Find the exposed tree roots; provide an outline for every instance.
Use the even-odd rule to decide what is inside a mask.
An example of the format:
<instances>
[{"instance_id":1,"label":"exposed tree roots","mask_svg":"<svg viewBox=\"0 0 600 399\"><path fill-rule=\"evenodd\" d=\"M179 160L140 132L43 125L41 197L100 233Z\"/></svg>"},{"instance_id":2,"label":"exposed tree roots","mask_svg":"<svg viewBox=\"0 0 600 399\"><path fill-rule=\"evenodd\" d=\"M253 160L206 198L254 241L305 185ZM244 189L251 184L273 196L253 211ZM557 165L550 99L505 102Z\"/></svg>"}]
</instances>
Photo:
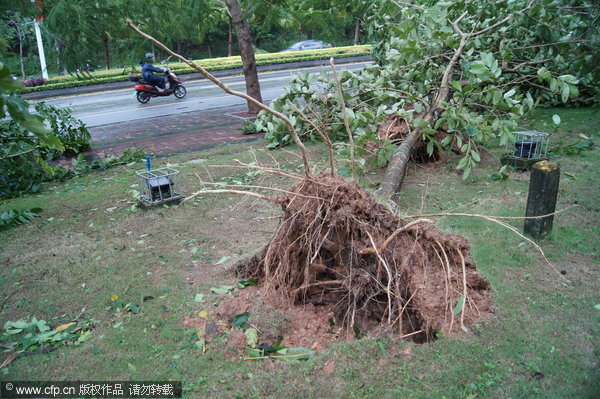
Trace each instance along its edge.
<instances>
[{"instance_id":1,"label":"exposed tree roots","mask_svg":"<svg viewBox=\"0 0 600 399\"><path fill-rule=\"evenodd\" d=\"M305 180L291 187L288 193L275 199L281 205L284 212L284 221L271 243L256 255L240 263L238 269L244 276L258 279L263 284L267 299L281 303L330 305L339 323L350 329L357 328L363 331L383 331L392 330L417 342L424 342L435 338L436 333L456 332L463 326L470 325L490 312L489 284L477 271L469 253L469 243L460 236L442 234L426 220L409 223L403 222L353 183L344 181L341 177L328 174Z\"/></svg>"}]
</instances>

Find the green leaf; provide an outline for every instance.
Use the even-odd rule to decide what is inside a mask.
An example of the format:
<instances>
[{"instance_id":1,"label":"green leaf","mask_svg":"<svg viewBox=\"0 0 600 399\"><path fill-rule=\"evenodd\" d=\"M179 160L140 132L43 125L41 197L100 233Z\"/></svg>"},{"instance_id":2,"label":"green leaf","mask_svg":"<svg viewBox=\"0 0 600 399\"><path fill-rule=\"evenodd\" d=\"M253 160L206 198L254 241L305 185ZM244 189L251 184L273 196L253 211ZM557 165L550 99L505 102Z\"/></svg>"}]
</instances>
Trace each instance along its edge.
<instances>
[{"instance_id":1,"label":"green leaf","mask_svg":"<svg viewBox=\"0 0 600 399\"><path fill-rule=\"evenodd\" d=\"M236 287L223 285L224 286L216 287L211 287L211 292L221 295L229 293L229 292L235 288Z\"/></svg>"},{"instance_id":2,"label":"green leaf","mask_svg":"<svg viewBox=\"0 0 600 399\"><path fill-rule=\"evenodd\" d=\"M478 132L477 128L471 125L467 125L466 130L467 128L467 132L470 137L475 137L478 133Z\"/></svg>"},{"instance_id":3,"label":"green leaf","mask_svg":"<svg viewBox=\"0 0 600 399\"><path fill-rule=\"evenodd\" d=\"M503 173L494 173L496 174L491 174L489 177L490 179L495 181L506 180L508 177L509 176Z\"/></svg>"},{"instance_id":4,"label":"green leaf","mask_svg":"<svg viewBox=\"0 0 600 399\"><path fill-rule=\"evenodd\" d=\"M493 63L495 59L492 53L481 53L480 58L481 56L481 59L484 63L486 66L490 67Z\"/></svg>"},{"instance_id":5,"label":"green leaf","mask_svg":"<svg viewBox=\"0 0 600 399\"><path fill-rule=\"evenodd\" d=\"M136 305L133 303L129 303L123 308L130 310L132 313L137 314L140 312L140 308Z\"/></svg>"},{"instance_id":6,"label":"green leaf","mask_svg":"<svg viewBox=\"0 0 600 399\"><path fill-rule=\"evenodd\" d=\"M243 313L237 315L232 318L230 324L235 327L240 327L244 325L248 320L251 314L247 313Z\"/></svg>"},{"instance_id":7,"label":"green leaf","mask_svg":"<svg viewBox=\"0 0 600 399\"><path fill-rule=\"evenodd\" d=\"M312 359L316 356L316 352L310 348L302 347L297 347L293 348L287 348L270 356L270 357L287 361L292 360L308 360Z\"/></svg>"},{"instance_id":8,"label":"green leaf","mask_svg":"<svg viewBox=\"0 0 600 399\"><path fill-rule=\"evenodd\" d=\"M456 315L460 314L463 309L464 303L464 296L462 295L458 298L457 303L453 310L453 313L456 317Z\"/></svg>"},{"instance_id":9,"label":"green leaf","mask_svg":"<svg viewBox=\"0 0 600 399\"><path fill-rule=\"evenodd\" d=\"M262 359L266 357L263 350L261 349L257 349L248 347L244 347L244 352L250 357L245 359L246 360Z\"/></svg>"},{"instance_id":10,"label":"green leaf","mask_svg":"<svg viewBox=\"0 0 600 399\"><path fill-rule=\"evenodd\" d=\"M258 283L256 280L250 279L245 279L247 280L242 280L237 283L236 286L241 289L245 288L246 287L254 285L258 285Z\"/></svg>"},{"instance_id":11,"label":"green leaf","mask_svg":"<svg viewBox=\"0 0 600 399\"><path fill-rule=\"evenodd\" d=\"M571 75L562 75L558 78L565 82L570 84L575 85L579 83L579 81L575 76Z\"/></svg>"},{"instance_id":12,"label":"green leaf","mask_svg":"<svg viewBox=\"0 0 600 399\"><path fill-rule=\"evenodd\" d=\"M466 166L463 172L462 179L465 180L468 178L472 170L472 167L470 166Z\"/></svg>"},{"instance_id":13,"label":"green leaf","mask_svg":"<svg viewBox=\"0 0 600 399\"><path fill-rule=\"evenodd\" d=\"M572 179L577 180L576 174L575 176L574 174L567 172L565 172L565 175L572 178Z\"/></svg>"},{"instance_id":14,"label":"green leaf","mask_svg":"<svg viewBox=\"0 0 600 399\"><path fill-rule=\"evenodd\" d=\"M493 105L497 105L501 100L503 96L503 95L501 90L494 90L492 101Z\"/></svg>"},{"instance_id":15,"label":"green leaf","mask_svg":"<svg viewBox=\"0 0 600 399\"><path fill-rule=\"evenodd\" d=\"M225 256L223 257L219 260L219 261L215 263L215 265L219 265L224 263L232 257L228 256Z\"/></svg>"},{"instance_id":16,"label":"green leaf","mask_svg":"<svg viewBox=\"0 0 600 399\"><path fill-rule=\"evenodd\" d=\"M485 65L477 63L475 63L469 68L469 72L478 75L488 74L490 72L488 68Z\"/></svg>"},{"instance_id":17,"label":"green leaf","mask_svg":"<svg viewBox=\"0 0 600 399\"><path fill-rule=\"evenodd\" d=\"M555 114L552 117L553 123L558 126L559 124L560 126L561 120L561 119L559 115Z\"/></svg>"},{"instance_id":18,"label":"green leaf","mask_svg":"<svg viewBox=\"0 0 600 399\"><path fill-rule=\"evenodd\" d=\"M427 122L422 118L420 117L418 117L413 120L413 124L416 128L420 128L423 129L428 127L429 126Z\"/></svg>"},{"instance_id":19,"label":"green leaf","mask_svg":"<svg viewBox=\"0 0 600 399\"><path fill-rule=\"evenodd\" d=\"M204 353L206 352L206 342L204 338L202 338L197 341L194 342L194 348Z\"/></svg>"},{"instance_id":20,"label":"green leaf","mask_svg":"<svg viewBox=\"0 0 600 399\"><path fill-rule=\"evenodd\" d=\"M257 346L259 338L258 333L258 331L254 328L248 328L244 333L246 337L247 345L251 347L251 348L255 348Z\"/></svg>"},{"instance_id":21,"label":"green leaf","mask_svg":"<svg viewBox=\"0 0 600 399\"><path fill-rule=\"evenodd\" d=\"M76 341L76 344L79 345L89 340L92 336L92 332L88 330L89 331L86 331L79 336Z\"/></svg>"},{"instance_id":22,"label":"green leaf","mask_svg":"<svg viewBox=\"0 0 600 399\"><path fill-rule=\"evenodd\" d=\"M204 294L200 293L198 294L196 294L195 297L194 301L197 302L202 302L204 299Z\"/></svg>"},{"instance_id":23,"label":"green leaf","mask_svg":"<svg viewBox=\"0 0 600 399\"><path fill-rule=\"evenodd\" d=\"M503 97L505 98L503 99L508 99L513 96L516 92L516 90L514 89L509 90L507 93L505 93Z\"/></svg>"},{"instance_id":24,"label":"green leaf","mask_svg":"<svg viewBox=\"0 0 600 399\"><path fill-rule=\"evenodd\" d=\"M570 89L568 84L564 84L562 88L561 96L561 100L564 102L567 102L570 94Z\"/></svg>"},{"instance_id":25,"label":"green leaf","mask_svg":"<svg viewBox=\"0 0 600 399\"><path fill-rule=\"evenodd\" d=\"M346 115L349 121L349 122L355 119L356 117L356 116L353 110L349 108L345 108Z\"/></svg>"}]
</instances>

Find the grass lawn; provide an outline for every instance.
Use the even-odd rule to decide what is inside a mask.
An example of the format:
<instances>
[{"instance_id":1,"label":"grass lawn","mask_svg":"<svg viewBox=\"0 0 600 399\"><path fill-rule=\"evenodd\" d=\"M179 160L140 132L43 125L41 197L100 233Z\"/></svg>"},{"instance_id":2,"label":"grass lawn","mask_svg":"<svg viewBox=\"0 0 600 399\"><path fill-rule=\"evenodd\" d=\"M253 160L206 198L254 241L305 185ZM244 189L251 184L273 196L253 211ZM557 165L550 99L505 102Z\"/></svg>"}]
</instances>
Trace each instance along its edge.
<instances>
[{"instance_id":1,"label":"grass lawn","mask_svg":"<svg viewBox=\"0 0 600 399\"><path fill-rule=\"evenodd\" d=\"M56 350L22 354L0 371L0 380L183 380L185 398L245 398L595 398L600 397L599 348L600 204L599 151L597 146L580 154L556 157L562 169L557 209L569 208L555 217L553 234L541 244L556 271L546 263L534 247L506 229L482 219L453 217L439 218L440 229L468 237L478 269L489 279L493 292L494 315L458 337L443 337L423 345L386 338L367 337L345 342L334 342L308 361L248 360L229 344L234 331L217 336L202 349L194 322L211 317L219 304L231 295L245 295L252 303L249 322L261 330L293 334L286 325L286 313L258 299L254 291L232 290L227 294L217 294L210 289L238 282L230 266L266 245L277 230L279 209L257 199L231 195L204 196L180 205L143 211L132 208L135 171L144 167L140 164L96 172L62 183L50 183L42 194L4 201L0 209L42 207L44 212L31 223L0 233L0 323L35 317L54 327L76 320L90 320L94 326L80 345L62 346ZM494 181L488 177L496 171L503 148L493 148L466 182L454 171L458 158L442 166L410 166L398 210L400 214L459 212L504 216L524 216L530 173L511 172L508 180ZM289 185L284 179L233 167L234 159L276 165L287 171L301 171L301 160L287 150L267 151L260 141L180 155L155 162L175 165L181 172L181 181L187 194L201 187L198 180L282 187ZM551 144L563 141L563 148L582 133L599 141L600 112L589 109L540 110L534 119L522 127L552 132ZM322 168L327 164L325 147L310 144L311 157ZM367 187L378 181L380 172L363 176ZM563 121L557 132L550 124L555 112ZM510 222L522 230L522 220Z\"/></svg>"}]
</instances>

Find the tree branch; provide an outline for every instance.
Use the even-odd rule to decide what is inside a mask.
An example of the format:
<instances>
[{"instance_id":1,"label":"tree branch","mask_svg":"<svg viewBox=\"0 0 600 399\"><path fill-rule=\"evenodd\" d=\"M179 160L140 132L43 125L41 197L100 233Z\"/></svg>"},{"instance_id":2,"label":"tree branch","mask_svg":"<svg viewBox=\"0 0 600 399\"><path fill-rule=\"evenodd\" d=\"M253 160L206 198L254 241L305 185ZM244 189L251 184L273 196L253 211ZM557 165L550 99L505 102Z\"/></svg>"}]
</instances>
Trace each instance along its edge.
<instances>
[{"instance_id":1,"label":"tree branch","mask_svg":"<svg viewBox=\"0 0 600 399\"><path fill-rule=\"evenodd\" d=\"M330 59L330 63L336 83L341 105L343 118L345 127L349 138L350 144L351 165L352 169L353 179L357 185L356 167L356 163L354 151L354 142L353 135L350 129L346 111L346 105L343 96L342 88L341 83L336 70L334 63L334 59L332 56Z\"/></svg>"},{"instance_id":2,"label":"tree branch","mask_svg":"<svg viewBox=\"0 0 600 399\"><path fill-rule=\"evenodd\" d=\"M223 193L245 195L252 196L261 199L272 202L276 202L274 198L269 196L264 195L249 191L238 190L218 189L214 190L201 190L194 193L185 198L184 197L184 202L190 200L200 195L205 194L218 194Z\"/></svg>"},{"instance_id":3,"label":"tree branch","mask_svg":"<svg viewBox=\"0 0 600 399\"><path fill-rule=\"evenodd\" d=\"M240 97L254 104L263 110L282 120L288 127L296 144L300 147L306 175L309 179L311 175L306 149L294 127L293 123L283 114L263 104L255 99L244 93L232 90L227 86L199 65L174 52L162 43L153 37L143 32L128 19L125 24L141 36L155 44L168 54L178 59L182 62L197 70L209 80L229 94Z\"/></svg>"}]
</instances>

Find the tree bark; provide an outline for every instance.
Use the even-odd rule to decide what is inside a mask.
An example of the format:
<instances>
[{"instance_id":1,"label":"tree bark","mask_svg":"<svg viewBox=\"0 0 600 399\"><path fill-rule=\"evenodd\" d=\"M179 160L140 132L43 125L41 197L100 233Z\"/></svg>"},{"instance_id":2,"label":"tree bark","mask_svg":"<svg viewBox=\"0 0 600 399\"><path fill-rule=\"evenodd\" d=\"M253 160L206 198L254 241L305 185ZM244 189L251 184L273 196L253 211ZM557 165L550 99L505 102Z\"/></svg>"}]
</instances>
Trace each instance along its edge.
<instances>
[{"instance_id":1,"label":"tree bark","mask_svg":"<svg viewBox=\"0 0 600 399\"><path fill-rule=\"evenodd\" d=\"M110 64L109 45L109 40L106 36L103 40L104 42L105 58L105 62L106 70L109 70L110 68Z\"/></svg>"},{"instance_id":2,"label":"tree bark","mask_svg":"<svg viewBox=\"0 0 600 399\"><path fill-rule=\"evenodd\" d=\"M233 54L233 28L232 19L230 15L229 17L228 30L228 55L230 58Z\"/></svg>"},{"instance_id":3,"label":"tree bark","mask_svg":"<svg viewBox=\"0 0 600 399\"><path fill-rule=\"evenodd\" d=\"M20 28L19 23L16 21L9 21L8 25L12 25L14 26L18 41L19 45L20 66L22 79L25 79L24 58L23 57L23 47L24 33Z\"/></svg>"},{"instance_id":4,"label":"tree bark","mask_svg":"<svg viewBox=\"0 0 600 399\"><path fill-rule=\"evenodd\" d=\"M23 38L21 37L21 33L19 29L18 33L19 41L19 50L20 60L20 64L22 79L25 79L24 58L23 60Z\"/></svg>"},{"instance_id":5,"label":"tree bark","mask_svg":"<svg viewBox=\"0 0 600 399\"><path fill-rule=\"evenodd\" d=\"M361 34L361 22L360 18L357 18L356 21L355 28L354 43L355 45L359 45L360 44Z\"/></svg>"},{"instance_id":6,"label":"tree bark","mask_svg":"<svg viewBox=\"0 0 600 399\"><path fill-rule=\"evenodd\" d=\"M258 77L254 51L248 22L243 16L240 6L237 0L224 0L231 15L232 21L235 26L243 64L243 71L246 83L246 91L249 96L262 103L262 99ZM254 114L259 112L260 108L248 100L248 112Z\"/></svg>"}]
</instances>

